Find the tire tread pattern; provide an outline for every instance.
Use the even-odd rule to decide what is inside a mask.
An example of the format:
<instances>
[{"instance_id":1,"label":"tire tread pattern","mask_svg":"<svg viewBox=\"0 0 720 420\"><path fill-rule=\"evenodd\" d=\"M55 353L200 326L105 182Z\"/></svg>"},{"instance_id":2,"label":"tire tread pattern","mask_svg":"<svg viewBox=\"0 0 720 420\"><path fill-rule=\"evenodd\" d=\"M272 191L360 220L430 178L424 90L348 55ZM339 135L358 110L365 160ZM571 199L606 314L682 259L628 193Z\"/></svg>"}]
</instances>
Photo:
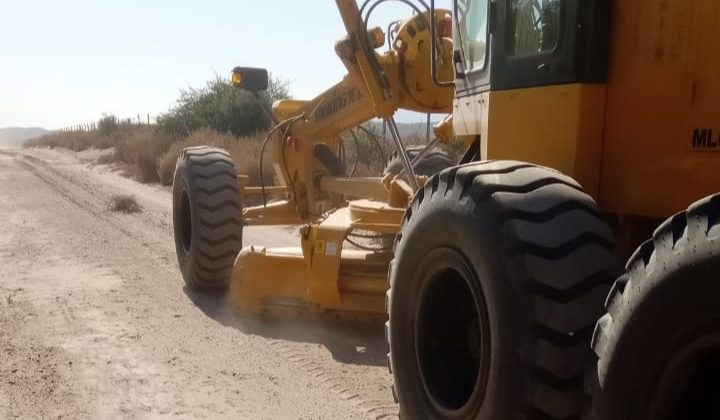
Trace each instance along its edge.
<instances>
[{"instance_id":1,"label":"tire tread pattern","mask_svg":"<svg viewBox=\"0 0 720 420\"><path fill-rule=\"evenodd\" d=\"M480 218L490 205L495 215L499 215L505 249L505 263L514 289L529 296L531 322L527 347L531 349L520 356L525 367L524 419L578 419L589 398L583 387L585 372L590 355L589 344L595 322L602 311L603 300L620 268L613 255L614 243L612 233L599 218L595 203L574 180L553 170L521 162L507 161L487 161L471 163L445 170L434 176L416 196L402 221L401 232L413 223L413 214L428 200L454 198L460 202L471 199L475 204L474 212ZM528 259L539 260L544 268L543 277L536 276ZM394 279L390 274L391 286L386 296L386 306L390 315ZM564 236L557 231L568 224L572 235ZM402 247L402 235L398 235L395 245L396 250ZM587 255L597 257L597 264L588 261ZM388 360L392 371L392 357L389 353ZM592 250L586 255L578 251ZM390 329L390 320L385 328Z\"/></svg>"},{"instance_id":2,"label":"tire tread pattern","mask_svg":"<svg viewBox=\"0 0 720 420\"><path fill-rule=\"evenodd\" d=\"M437 148L433 148L416 166L416 174L430 176L444 169L455 164L450 158L446 152ZM386 163L385 167L383 171L383 175L392 174L398 174L403 171L402 163L396 151L393 151ZM409 146L406 149L411 160L421 152L425 146L422 145L418 146Z\"/></svg>"},{"instance_id":3,"label":"tire tread pattern","mask_svg":"<svg viewBox=\"0 0 720 420\"><path fill-rule=\"evenodd\" d=\"M690 258L720 239L720 231L717 227L720 222L720 193L702 199L691 205L688 209L669 218L654 231L652 238L641 244L628 260L623 274L619 276L612 286L605 303L606 312L598 321L594 329L591 346L598 359L594 380L602 380L607 364L613 357L615 343L629 319L629 315L638 310L638 297L648 292L648 288L653 287L653 281L649 280L651 274L666 267L675 267L685 264L692 264L685 258ZM594 383L589 386L599 387L599 383Z\"/></svg>"},{"instance_id":4,"label":"tire tread pattern","mask_svg":"<svg viewBox=\"0 0 720 420\"><path fill-rule=\"evenodd\" d=\"M185 148L181 153L176 171L183 165L191 199L196 201L194 206L197 222L194 227L194 253L188 257L193 260L188 264L189 272L183 272L187 285L194 289L210 289L226 287L232 271L234 261L242 246L242 203L233 160L225 150L206 146Z\"/></svg>"}]
</instances>

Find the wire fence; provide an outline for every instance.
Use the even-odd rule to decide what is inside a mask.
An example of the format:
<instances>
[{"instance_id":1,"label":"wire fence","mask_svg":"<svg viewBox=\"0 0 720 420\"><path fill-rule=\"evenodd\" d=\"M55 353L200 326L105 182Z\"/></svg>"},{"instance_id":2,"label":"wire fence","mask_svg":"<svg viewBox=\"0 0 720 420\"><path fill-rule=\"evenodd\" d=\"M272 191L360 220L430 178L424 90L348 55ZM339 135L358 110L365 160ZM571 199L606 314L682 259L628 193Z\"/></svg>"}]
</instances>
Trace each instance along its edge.
<instances>
[{"instance_id":1,"label":"wire fence","mask_svg":"<svg viewBox=\"0 0 720 420\"><path fill-rule=\"evenodd\" d=\"M117 125L144 126L148 126L156 124L157 120L149 114L137 114L136 116L127 118L119 118L112 116ZM57 131L66 132L87 132L98 131L102 120L108 117L103 117L103 119L84 123L68 125L62 127Z\"/></svg>"}]
</instances>

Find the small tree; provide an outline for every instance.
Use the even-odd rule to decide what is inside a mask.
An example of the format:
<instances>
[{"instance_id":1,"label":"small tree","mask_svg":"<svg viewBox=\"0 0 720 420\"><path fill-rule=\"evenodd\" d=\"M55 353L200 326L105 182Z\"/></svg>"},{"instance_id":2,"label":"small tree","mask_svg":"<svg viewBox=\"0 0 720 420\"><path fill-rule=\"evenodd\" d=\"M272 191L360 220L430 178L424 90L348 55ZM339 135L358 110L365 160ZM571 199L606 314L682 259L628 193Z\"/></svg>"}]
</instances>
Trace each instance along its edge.
<instances>
[{"instance_id":1,"label":"small tree","mask_svg":"<svg viewBox=\"0 0 720 420\"><path fill-rule=\"evenodd\" d=\"M172 109L158 118L158 122L167 132L176 137L184 137L193 131L206 128L213 129L222 133L230 133L238 137L251 135L258 131L267 129L269 124L262 108L276 100L288 98L288 83L277 78L271 77L268 90L257 99L253 94L233 87L229 81L218 76L213 80L209 81L204 88L189 88L181 91L181 95L176 104Z\"/></svg>"},{"instance_id":2,"label":"small tree","mask_svg":"<svg viewBox=\"0 0 720 420\"><path fill-rule=\"evenodd\" d=\"M106 136L111 134L118 129L119 122L116 116L111 114L110 115L106 114L102 114L102 117L98 120L97 125L98 130L101 134Z\"/></svg>"}]
</instances>

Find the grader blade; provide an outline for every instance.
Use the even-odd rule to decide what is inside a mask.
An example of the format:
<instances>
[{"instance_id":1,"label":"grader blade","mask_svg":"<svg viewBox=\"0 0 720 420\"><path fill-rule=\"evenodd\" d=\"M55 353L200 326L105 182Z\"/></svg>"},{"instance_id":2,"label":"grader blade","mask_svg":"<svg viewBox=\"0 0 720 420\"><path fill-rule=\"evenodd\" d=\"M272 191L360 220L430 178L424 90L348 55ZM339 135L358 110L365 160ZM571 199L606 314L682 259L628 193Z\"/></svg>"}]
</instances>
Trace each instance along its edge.
<instances>
[{"instance_id":1,"label":"grader blade","mask_svg":"<svg viewBox=\"0 0 720 420\"><path fill-rule=\"evenodd\" d=\"M387 277L387 268L392 255L388 247L370 241L367 247L359 244L354 249L346 245L349 236L357 235L355 231L373 223L376 228L397 229L403 209L394 209L386 205L361 200L335 212L320 223L301 228L301 247L289 248L270 248L255 246L247 246L240 252L235 263L230 284L230 296L233 303L241 312L258 313L286 309L314 312L341 312L351 316L385 316L385 293L388 288Z\"/></svg>"},{"instance_id":2,"label":"grader blade","mask_svg":"<svg viewBox=\"0 0 720 420\"><path fill-rule=\"evenodd\" d=\"M336 276L313 277L313 269L307 269L301 250L297 248L269 248L249 246L240 253L233 271L230 287L230 295L233 305L241 312L255 314L288 310L297 310L317 313L324 312L341 312L350 316L385 316L384 299L387 288L386 269L391 254L382 254L359 250L344 250Z\"/></svg>"}]
</instances>

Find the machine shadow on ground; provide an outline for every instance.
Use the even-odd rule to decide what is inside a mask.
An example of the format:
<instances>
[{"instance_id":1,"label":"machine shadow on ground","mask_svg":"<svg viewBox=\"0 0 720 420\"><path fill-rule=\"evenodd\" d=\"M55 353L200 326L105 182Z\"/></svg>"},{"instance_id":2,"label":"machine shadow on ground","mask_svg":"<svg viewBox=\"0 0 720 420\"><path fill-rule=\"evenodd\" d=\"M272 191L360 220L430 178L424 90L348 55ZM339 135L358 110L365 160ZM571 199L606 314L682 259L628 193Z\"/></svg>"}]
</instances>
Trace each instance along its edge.
<instances>
[{"instance_id":1,"label":"machine shadow on ground","mask_svg":"<svg viewBox=\"0 0 720 420\"><path fill-rule=\"evenodd\" d=\"M314 343L324 346L336 361L347 364L374 366L387 366L387 344L385 340L383 322L379 320L353 320L339 319L331 315L324 317L299 313L268 316L245 315L238 312L232 305L227 292L199 293L184 286L184 292L197 307L207 316L225 326L235 328L246 334L252 334L271 339L279 339L303 343Z\"/></svg>"}]
</instances>

